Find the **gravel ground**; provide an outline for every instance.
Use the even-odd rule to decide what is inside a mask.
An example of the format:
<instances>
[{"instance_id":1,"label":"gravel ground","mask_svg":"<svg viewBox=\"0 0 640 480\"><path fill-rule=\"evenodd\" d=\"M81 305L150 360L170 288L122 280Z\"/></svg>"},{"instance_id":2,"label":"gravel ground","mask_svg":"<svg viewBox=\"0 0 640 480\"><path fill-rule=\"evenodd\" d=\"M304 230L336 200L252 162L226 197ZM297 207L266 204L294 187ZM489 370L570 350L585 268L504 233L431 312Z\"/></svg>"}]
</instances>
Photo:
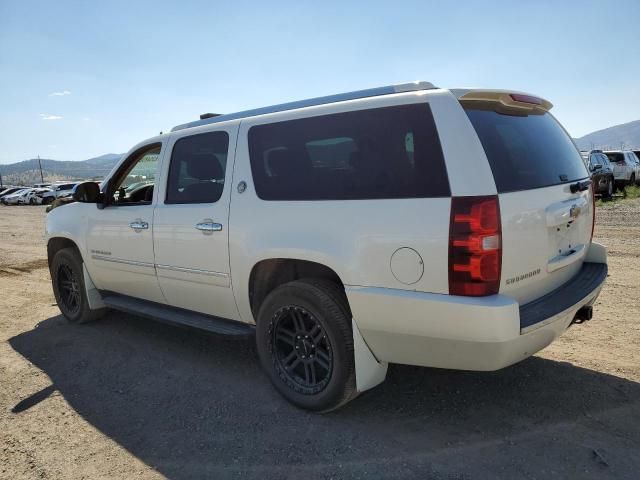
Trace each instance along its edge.
<instances>
[{"instance_id":1,"label":"gravel ground","mask_svg":"<svg viewBox=\"0 0 640 480\"><path fill-rule=\"evenodd\" d=\"M0 478L307 478L505 478L637 478L640 467L640 301L640 199L598 210L597 240L610 246L610 277L595 308L595 320L571 328L559 341L530 359L498 372L480 374L391 365L387 381L337 412L316 416L285 404L259 369L253 345L248 341L236 341L172 327L114 312L98 323L80 326L67 324L59 314L50 289L43 238L43 207L0 207Z\"/></svg>"}]
</instances>

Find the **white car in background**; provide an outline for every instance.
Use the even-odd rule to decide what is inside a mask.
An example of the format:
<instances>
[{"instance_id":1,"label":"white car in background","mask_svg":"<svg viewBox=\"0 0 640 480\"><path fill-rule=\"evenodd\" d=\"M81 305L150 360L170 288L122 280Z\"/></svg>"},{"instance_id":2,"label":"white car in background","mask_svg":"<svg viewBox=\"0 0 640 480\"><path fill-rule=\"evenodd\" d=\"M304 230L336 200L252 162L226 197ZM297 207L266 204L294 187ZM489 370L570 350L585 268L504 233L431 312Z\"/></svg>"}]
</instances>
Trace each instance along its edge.
<instances>
[{"instance_id":1,"label":"white car in background","mask_svg":"<svg viewBox=\"0 0 640 480\"><path fill-rule=\"evenodd\" d=\"M51 188L33 188L23 197L21 197L18 203L19 204L39 205L43 204L43 199L45 195L52 191Z\"/></svg>"},{"instance_id":2,"label":"white car in background","mask_svg":"<svg viewBox=\"0 0 640 480\"><path fill-rule=\"evenodd\" d=\"M49 204L53 202L56 198L71 196L74 188L80 182L69 182L63 183L53 184L50 188L50 192L44 193L42 204Z\"/></svg>"},{"instance_id":3,"label":"white car in background","mask_svg":"<svg viewBox=\"0 0 640 480\"><path fill-rule=\"evenodd\" d=\"M24 189L17 191L10 195L4 197L0 200L3 204L8 205L15 205L19 204L24 197L33 189L30 188L24 188Z\"/></svg>"},{"instance_id":4,"label":"white car in background","mask_svg":"<svg viewBox=\"0 0 640 480\"><path fill-rule=\"evenodd\" d=\"M614 178L616 184L616 188L621 189L628 185L638 184L640 181L640 166L638 163L638 159L633 151L613 150L608 151L603 152L608 158L613 167Z\"/></svg>"}]
</instances>

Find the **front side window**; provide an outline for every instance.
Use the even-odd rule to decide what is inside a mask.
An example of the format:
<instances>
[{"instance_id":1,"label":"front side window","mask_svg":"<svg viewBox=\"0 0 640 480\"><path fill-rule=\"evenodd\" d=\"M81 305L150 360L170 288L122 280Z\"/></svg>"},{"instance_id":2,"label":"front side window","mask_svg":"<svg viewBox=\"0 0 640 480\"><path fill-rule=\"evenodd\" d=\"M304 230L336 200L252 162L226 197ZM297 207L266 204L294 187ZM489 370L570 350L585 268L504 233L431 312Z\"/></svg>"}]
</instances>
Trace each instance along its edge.
<instances>
[{"instance_id":1,"label":"front side window","mask_svg":"<svg viewBox=\"0 0 640 480\"><path fill-rule=\"evenodd\" d=\"M174 145L170 163L165 204L184 204L213 203L219 200L223 192L229 142L229 136L227 132L219 131L195 135L179 139Z\"/></svg>"},{"instance_id":2,"label":"front side window","mask_svg":"<svg viewBox=\"0 0 640 480\"><path fill-rule=\"evenodd\" d=\"M161 144L155 144L143 148L134 153L123 165L123 167L115 176L109 187L109 194L113 195L112 205L120 205L150 204L152 202L154 185L158 169L158 161L161 149Z\"/></svg>"},{"instance_id":3,"label":"front side window","mask_svg":"<svg viewBox=\"0 0 640 480\"><path fill-rule=\"evenodd\" d=\"M254 126L249 131L248 135L251 166L257 194L262 200L341 200L450 197L450 190L443 156L434 120L428 104L421 103L340 113Z\"/></svg>"}]
</instances>

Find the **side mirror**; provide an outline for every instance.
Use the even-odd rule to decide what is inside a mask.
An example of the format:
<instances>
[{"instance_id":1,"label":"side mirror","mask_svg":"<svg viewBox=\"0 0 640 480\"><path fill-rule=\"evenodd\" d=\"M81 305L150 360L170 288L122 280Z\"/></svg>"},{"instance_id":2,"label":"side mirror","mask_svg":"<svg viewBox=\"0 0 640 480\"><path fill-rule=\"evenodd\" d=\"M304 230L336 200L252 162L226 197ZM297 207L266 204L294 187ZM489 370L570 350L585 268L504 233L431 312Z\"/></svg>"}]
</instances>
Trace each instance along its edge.
<instances>
[{"instance_id":1,"label":"side mirror","mask_svg":"<svg viewBox=\"0 0 640 480\"><path fill-rule=\"evenodd\" d=\"M74 187L73 194L73 199L78 202L85 203L98 203L101 197L99 185L94 182L84 182Z\"/></svg>"},{"instance_id":2,"label":"side mirror","mask_svg":"<svg viewBox=\"0 0 640 480\"><path fill-rule=\"evenodd\" d=\"M594 164L596 165L592 165L590 169L592 171L594 171L602 169L604 167L600 164Z\"/></svg>"}]
</instances>

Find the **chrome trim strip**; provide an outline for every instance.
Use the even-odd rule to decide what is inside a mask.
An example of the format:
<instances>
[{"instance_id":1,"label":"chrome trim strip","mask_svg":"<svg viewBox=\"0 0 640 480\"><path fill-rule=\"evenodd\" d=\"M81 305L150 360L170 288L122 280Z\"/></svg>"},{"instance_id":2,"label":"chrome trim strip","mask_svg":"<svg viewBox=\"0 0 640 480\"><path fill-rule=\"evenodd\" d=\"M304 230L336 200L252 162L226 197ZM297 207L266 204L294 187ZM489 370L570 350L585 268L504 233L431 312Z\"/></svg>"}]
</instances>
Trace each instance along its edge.
<instances>
[{"instance_id":1,"label":"chrome trim strip","mask_svg":"<svg viewBox=\"0 0 640 480\"><path fill-rule=\"evenodd\" d=\"M167 265L155 264L156 268L166 270L176 271L181 272L198 274L215 277L222 278L229 278L229 274L225 273L205 270L190 268Z\"/></svg>"},{"instance_id":2,"label":"chrome trim strip","mask_svg":"<svg viewBox=\"0 0 640 480\"><path fill-rule=\"evenodd\" d=\"M96 255L92 255L92 259L129 265L146 267L153 268L156 266L153 263L143 262L113 258L101 255Z\"/></svg>"}]
</instances>

